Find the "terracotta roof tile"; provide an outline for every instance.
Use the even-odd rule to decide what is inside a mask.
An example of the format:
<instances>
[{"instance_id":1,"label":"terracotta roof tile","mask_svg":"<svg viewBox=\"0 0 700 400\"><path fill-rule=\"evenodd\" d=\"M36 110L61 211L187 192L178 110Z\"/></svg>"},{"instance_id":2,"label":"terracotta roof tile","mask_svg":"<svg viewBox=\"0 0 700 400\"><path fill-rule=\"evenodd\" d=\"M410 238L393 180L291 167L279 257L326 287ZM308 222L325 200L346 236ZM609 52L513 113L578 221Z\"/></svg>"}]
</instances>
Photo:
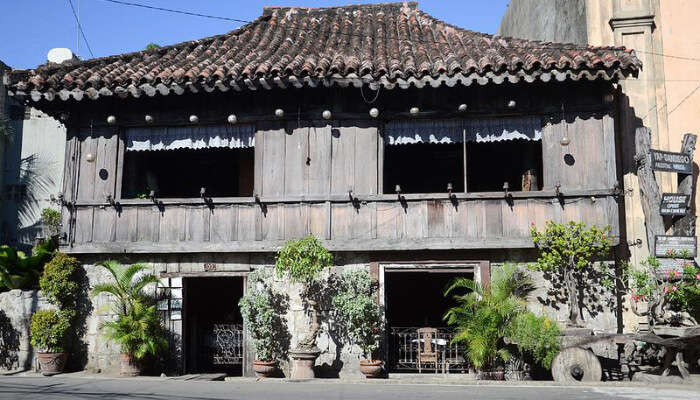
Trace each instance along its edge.
<instances>
[{"instance_id":1,"label":"terracotta roof tile","mask_svg":"<svg viewBox=\"0 0 700 400\"><path fill-rule=\"evenodd\" d=\"M31 92L35 100L49 93L63 93L64 100L90 88L105 92L140 94L142 85L164 85L169 88L192 86L212 86L218 82L235 87L257 86L262 78L270 84L278 78L284 88L290 83L321 81L333 81L342 85L374 82L389 87L441 83L457 78L465 85L477 78L482 85L484 76L498 82L503 76L512 81L529 76L550 79L552 74L571 79L618 79L638 72L642 65L631 50L609 47L585 47L569 44L548 43L501 37L461 29L436 19L418 9L416 3L406 2L322 8L280 7L265 7L263 15L247 25L226 34L155 49L59 65L51 64L41 66L31 71L13 71L11 89L15 92Z\"/></svg>"}]
</instances>

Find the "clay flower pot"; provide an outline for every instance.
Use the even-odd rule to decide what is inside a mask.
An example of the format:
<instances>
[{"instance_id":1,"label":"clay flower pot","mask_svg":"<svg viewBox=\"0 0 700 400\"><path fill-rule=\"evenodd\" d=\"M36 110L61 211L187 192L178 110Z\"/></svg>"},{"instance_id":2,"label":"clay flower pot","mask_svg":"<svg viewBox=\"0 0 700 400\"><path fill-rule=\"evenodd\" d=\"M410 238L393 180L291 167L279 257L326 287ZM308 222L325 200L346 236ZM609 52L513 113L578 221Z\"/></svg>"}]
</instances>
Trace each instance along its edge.
<instances>
[{"instance_id":1,"label":"clay flower pot","mask_svg":"<svg viewBox=\"0 0 700 400\"><path fill-rule=\"evenodd\" d=\"M130 355L126 354L120 354L120 376L129 377L133 377L141 375L141 368L140 363L136 360Z\"/></svg>"},{"instance_id":2,"label":"clay flower pot","mask_svg":"<svg viewBox=\"0 0 700 400\"><path fill-rule=\"evenodd\" d=\"M253 370L258 378L268 378L273 376L277 370L277 361L268 361L256 360L252 362Z\"/></svg>"},{"instance_id":3,"label":"clay flower pot","mask_svg":"<svg viewBox=\"0 0 700 400\"><path fill-rule=\"evenodd\" d=\"M383 368L383 361L379 360L360 360L360 372L365 375L366 378L377 378L381 376Z\"/></svg>"},{"instance_id":4,"label":"clay flower pot","mask_svg":"<svg viewBox=\"0 0 700 400\"><path fill-rule=\"evenodd\" d=\"M42 375L49 376L61 373L64 371L65 366L68 354L66 353L46 353L38 352L38 360Z\"/></svg>"}]
</instances>

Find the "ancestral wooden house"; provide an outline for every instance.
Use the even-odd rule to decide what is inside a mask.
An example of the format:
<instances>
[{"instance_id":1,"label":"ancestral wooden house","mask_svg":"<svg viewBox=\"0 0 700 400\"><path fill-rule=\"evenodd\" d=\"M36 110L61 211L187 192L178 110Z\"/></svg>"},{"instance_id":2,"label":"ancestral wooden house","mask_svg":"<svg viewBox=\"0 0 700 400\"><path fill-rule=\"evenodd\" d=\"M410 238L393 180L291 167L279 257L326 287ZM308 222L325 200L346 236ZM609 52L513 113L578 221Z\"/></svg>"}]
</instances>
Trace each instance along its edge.
<instances>
[{"instance_id":1,"label":"ancestral wooden house","mask_svg":"<svg viewBox=\"0 0 700 400\"><path fill-rule=\"evenodd\" d=\"M616 128L615 83L642 68L634 54L622 48L585 48L491 36L451 26L417 9L416 2L324 8L266 8L258 19L230 33L152 50L12 72L10 93L65 122L68 132L62 201L63 229L62 250L81 257L88 269L94 262L109 258L151 262L161 272L172 299L164 304L171 330L178 335L179 371L209 371L219 363L248 365L252 354L242 335L237 304L249 270L272 265L276 251L288 240L315 234L335 254L338 267L366 267L378 280L387 315L386 357L390 368L412 367L398 344L414 326L444 326L441 317L447 303L441 293L448 280L459 274L488 280L490 266L509 261L533 261L535 256L529 228L549 221L582 221L600 226L610 225L617 244L621 235L619 194L621 137ZM234 333L235 352L211 355L211 335L224 329ZM330 338L318 363L337 369L350 355L335 351ZM300 317L289 319L292 331ZM110 363L103 356L94 363Z\"/></svg>"}]
</instances>

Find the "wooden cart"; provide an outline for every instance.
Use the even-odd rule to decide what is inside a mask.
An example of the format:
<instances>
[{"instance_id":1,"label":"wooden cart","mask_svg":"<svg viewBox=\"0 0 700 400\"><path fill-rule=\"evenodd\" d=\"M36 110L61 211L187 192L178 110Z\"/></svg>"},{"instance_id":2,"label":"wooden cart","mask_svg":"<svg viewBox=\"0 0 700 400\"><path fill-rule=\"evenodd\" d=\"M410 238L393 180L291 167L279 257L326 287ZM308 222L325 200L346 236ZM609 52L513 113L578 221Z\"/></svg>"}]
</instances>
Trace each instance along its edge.
<instances>
[{"instance_id":1,"label":"wooden cart","mask_svg":"<svg viewBox=\"0 0 700 400\"><path fill-rule=\"evenodd\" d=\"M584 338L571 346L564 347L555 358L552 364L552 374L555 381L569 383L580 381L589 382L594 382L602 380L602 368L600 360L590 349L591 345L606 342L625 345L625 354L619 358L621 365L628 365L632 357L637 343L647 343L663 346L666 350L660 375L645 375L661 380L668 376L675 364L683 380L689 379L690 373L683 358L688 358L696 362L700 348L700 325L689 327L677 327L661 326L653 328L651 333L623 334L601 334Z\"/></svg>"}]
</instances>

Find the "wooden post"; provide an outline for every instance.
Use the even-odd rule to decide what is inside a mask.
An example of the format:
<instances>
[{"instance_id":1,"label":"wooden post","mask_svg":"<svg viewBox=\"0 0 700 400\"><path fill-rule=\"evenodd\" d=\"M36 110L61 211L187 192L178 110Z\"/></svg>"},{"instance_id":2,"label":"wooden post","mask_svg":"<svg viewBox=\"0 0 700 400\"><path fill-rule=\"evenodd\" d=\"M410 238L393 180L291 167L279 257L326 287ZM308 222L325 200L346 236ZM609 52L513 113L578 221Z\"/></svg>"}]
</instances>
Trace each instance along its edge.
<instances>
[{"instance_id":1,"label":"wooden post","mask_svg":"<svg viewBox=\"0 0 700 400\"><path fill-rule=\"evenodd\" d=\"M694 173L689 175L678 175L678 188L677 193L689 195L689 201L688 212L685 216L675 219L673 223L673 231L674 235L687 236L695 236L695 226L694 187L694 181L695 177ZM693 159L697 136L693 134L687 133L684 136L681 148L681 153L687 154L691 160Z\"/></svg>"},{"instance_id":2,"label":"wooden post","mask_svg":"<svg viewBox=\"0 0 700 400\"><path fill-rule=\"evenodd\" d=\"M649 252L653 255L655 242L655 235L661 235L665 234L665 230L663 220L659 212L661 197L656 179L653 171L651 167L651 155L650 151L651 141L651 131L645 127L638 127L635 132L635 145L636 151L635 160L637 163L637 176L639 181L641 201L643 211L645 219Z\"/></svg>"}]
</instances>

